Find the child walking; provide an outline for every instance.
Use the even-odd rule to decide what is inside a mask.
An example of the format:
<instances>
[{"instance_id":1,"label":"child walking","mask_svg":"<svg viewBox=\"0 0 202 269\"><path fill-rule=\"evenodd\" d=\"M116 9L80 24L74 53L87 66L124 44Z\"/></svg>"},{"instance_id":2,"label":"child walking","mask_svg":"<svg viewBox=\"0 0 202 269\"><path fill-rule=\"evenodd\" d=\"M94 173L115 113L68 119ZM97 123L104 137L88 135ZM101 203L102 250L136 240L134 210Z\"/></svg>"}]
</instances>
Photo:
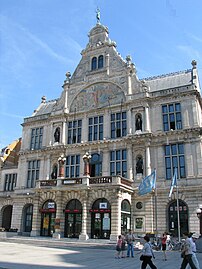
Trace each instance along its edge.
<instances>
[{"instance_id":1,"label":"child walking","mask_svg":"<svg viewBox=\"0 0 202 269\"><path fill-rule=\"evenodd\" d=\"M116 258L120 259L121 257L120 255L121 253L122 248L121 250L122 242L122 236L120 235L119 234L116 246L116 250L117 252L115 258Z\"/></svg>"}]
</instances>

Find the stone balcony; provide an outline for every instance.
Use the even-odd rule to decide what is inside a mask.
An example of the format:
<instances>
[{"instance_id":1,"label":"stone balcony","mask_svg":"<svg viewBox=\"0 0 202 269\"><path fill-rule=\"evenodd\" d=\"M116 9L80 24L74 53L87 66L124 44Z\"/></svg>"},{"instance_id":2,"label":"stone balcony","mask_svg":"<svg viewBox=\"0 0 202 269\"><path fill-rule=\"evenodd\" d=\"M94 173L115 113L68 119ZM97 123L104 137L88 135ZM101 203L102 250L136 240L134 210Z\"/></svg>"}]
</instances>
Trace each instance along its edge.
<instances>
[{"instance_id":1,"label":"stone balcony","mask_svg":"<svg viewBox=\"0 0 202 269\"><path fill-rule=\"evenodd\" d=\"M82 185L83 186L94 186L94 187L102 185L109 185L113 186L115 185L124 186L127 188L133 188L133 181L129 179L124 178L120 176L105 176L93 177L83 176L85 177L75 178L60 178L48 180L40 180L36 181L36 189L48 189L61 188L65 188L66 186L77 187Z\"/></svg>"}]
</instances>

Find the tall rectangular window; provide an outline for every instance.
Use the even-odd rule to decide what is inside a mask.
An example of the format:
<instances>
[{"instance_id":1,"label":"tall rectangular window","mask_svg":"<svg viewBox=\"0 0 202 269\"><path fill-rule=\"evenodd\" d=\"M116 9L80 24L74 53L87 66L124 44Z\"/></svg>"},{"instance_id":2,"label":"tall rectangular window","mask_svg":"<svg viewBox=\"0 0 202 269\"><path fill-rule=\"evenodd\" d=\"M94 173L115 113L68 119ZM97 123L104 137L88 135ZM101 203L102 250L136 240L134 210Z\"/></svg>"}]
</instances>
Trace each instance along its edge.
<instances>
[{"instance_id":1,"label":"tall rectangular window","mask_svg":"<svg viewBox=\"0 0 202 269\"><path fill-rule=\"evenodd\" d=\"M184 178L186 177L185 168L185 163L184 148L184 144L181 143L177 144L165 145L165 159L166 175L166 179L171 179L173 176L175 168L177 168L178 176L178 178Z\"/></svg>"},{"instance_id":2,"label":"tall rectangular window","mask_svg":"<svg viewBox=\"0 0 202 269\"><path fill-rule=\"evenodd\" d=\"M118 113L112 113L111 116L111 138L117 138L122 137L127 135L127 116L126 112L120 112Z\"/></svg>"},{"instance_id":3,"label":"tall rectangular window","mask_svg":"<svg viewBox=\"0 0 202 269\"><path fill-rule=\"evenodd\" d=\"M96 116L98 117L93 117L89 118L89 124L88 131L89 129L88 136L88 141L103 140L103 116Z\"/></svg>"},{"instance_id":4,"label":"tall rectangular window","mask_svg":"<svg viewBox=\"0 0 202 269\"><path fill-rule=\"evenodd\" d=\"M65 176L68 178L75 178L80 176L80 155L71 155L66 157L66 163Z\"/></svg>"},{"instance_id":5,"label":"tall rectangular window","mask_svg":"<svg viewBox=\"0 0 202 269\"><path fill-rule=\"evenodd\" d=\"M174 130L178 129L182 129L182 122L181 111L181 107L180 103L176 103L174 104L170 104L162 105L162 109L163 123L163 127L164 131Z\"/></svg>"},{"instance_id":6,"label":"tall rectangular window","mask_svg":"<svg viewBox=\"0 0 202 269\"><path fill-rule=\"evenodd\" d=\"M6 174L5 177L4 191L14 191L15 186L16 188L17 178L17 174L15 173L13 174Z\"/></svg>"},{"instance_id":7,"label":"tall rectangular window","mask_svg":"<svg viewBox=\"0 0 202 269\"><path fill-rule=\"evenodd\" d=\"M40 149L42 148L42 144L43 132L43 127L39 127L41 128L35 128L31 130L31 139L30 148L31 150Z\"/></svg>"},{"instance_id":8,"label":"tall rectangular window","mask_svg":"<svg viewBox=\"0 0 202 269\"><path fill-rule=\"evenodd\" d=\"M28 161L28 167L27 184L27 188L34 188L35 186L36 179L37 180L39 180L39 176L40 164L40 160L34 160L32 161Z\"/></svg>"},{"instance_id":9,"label":"tall rectangular window","mask_svg":"<svg viewBox=\"0 0 202 269\"><path fill-rule=\"evenodd\" d=\"M110 175L113 176L120 175L126 178L127 176L127 150L125 149L121 150L117 150L113 151L110 152Z\"/></svg>"},{"instance_id":10,"label":"tall rectangular window","mask_svg":"<svg viewBox=\"0 0 202 269\"><path fill-rule=\"evenodd\" d=\"M81 139L82 125L82 120L75 120L73 121L69 121L68 124L68 144L70 144L81 143Z\"/></svg>"}]
</instances>

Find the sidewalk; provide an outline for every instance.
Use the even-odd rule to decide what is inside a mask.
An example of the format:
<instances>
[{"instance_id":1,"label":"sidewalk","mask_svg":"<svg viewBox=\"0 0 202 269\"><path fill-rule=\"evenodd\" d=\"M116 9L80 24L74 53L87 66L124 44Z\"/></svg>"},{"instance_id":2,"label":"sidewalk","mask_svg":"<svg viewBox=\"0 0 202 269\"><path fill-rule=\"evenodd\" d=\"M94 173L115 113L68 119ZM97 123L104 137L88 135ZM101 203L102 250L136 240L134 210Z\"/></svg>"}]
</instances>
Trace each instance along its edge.
<instances>
[{"instance_id":1,"label":"sidewalk","mask_svg":"<svg viewBox=\"0 0 202 269\"><path fill-rule=\"evenodd\" d=\"M115 245L106 240L97 240L93 242L88 241L82 242L78 240L70 239L59 239L39 237L25 237L15 236L17 237L0 239L1 252L0 257L0 269L31 269L49 269L81 268L92 269L121 269L125 268L130 269L141 269L141 261L139 260L140 252L139 250L135 250L135 258L115 259ZM160 251L155 251L155 258L154 262L158 269L179 269L182 261L179 251L171 251L167 252L168 261L163 261L163 253ZM202 253L197 253L198 259L202 269Z\"/></svg>"}]
</instances>

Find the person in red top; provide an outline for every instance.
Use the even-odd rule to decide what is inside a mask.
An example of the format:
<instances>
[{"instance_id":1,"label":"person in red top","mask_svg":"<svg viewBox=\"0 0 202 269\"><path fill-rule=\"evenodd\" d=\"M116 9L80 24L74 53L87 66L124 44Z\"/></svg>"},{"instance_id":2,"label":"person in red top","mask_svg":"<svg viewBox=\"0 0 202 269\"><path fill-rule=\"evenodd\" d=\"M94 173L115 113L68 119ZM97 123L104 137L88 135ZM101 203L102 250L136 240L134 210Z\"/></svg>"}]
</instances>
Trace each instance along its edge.
<instances>
[{"instance_id":1,"label":"person in red top","mask_svg":"<svg viewBox=\"0 0 202 269\"><path fill-rule=\"evenodd\" d=\"M166 251L167 236L166 232L164 233L163 234L161 238L162 249L164 256L164 260L166 261L167 260Z\"/></svg>"}]
</instances>

